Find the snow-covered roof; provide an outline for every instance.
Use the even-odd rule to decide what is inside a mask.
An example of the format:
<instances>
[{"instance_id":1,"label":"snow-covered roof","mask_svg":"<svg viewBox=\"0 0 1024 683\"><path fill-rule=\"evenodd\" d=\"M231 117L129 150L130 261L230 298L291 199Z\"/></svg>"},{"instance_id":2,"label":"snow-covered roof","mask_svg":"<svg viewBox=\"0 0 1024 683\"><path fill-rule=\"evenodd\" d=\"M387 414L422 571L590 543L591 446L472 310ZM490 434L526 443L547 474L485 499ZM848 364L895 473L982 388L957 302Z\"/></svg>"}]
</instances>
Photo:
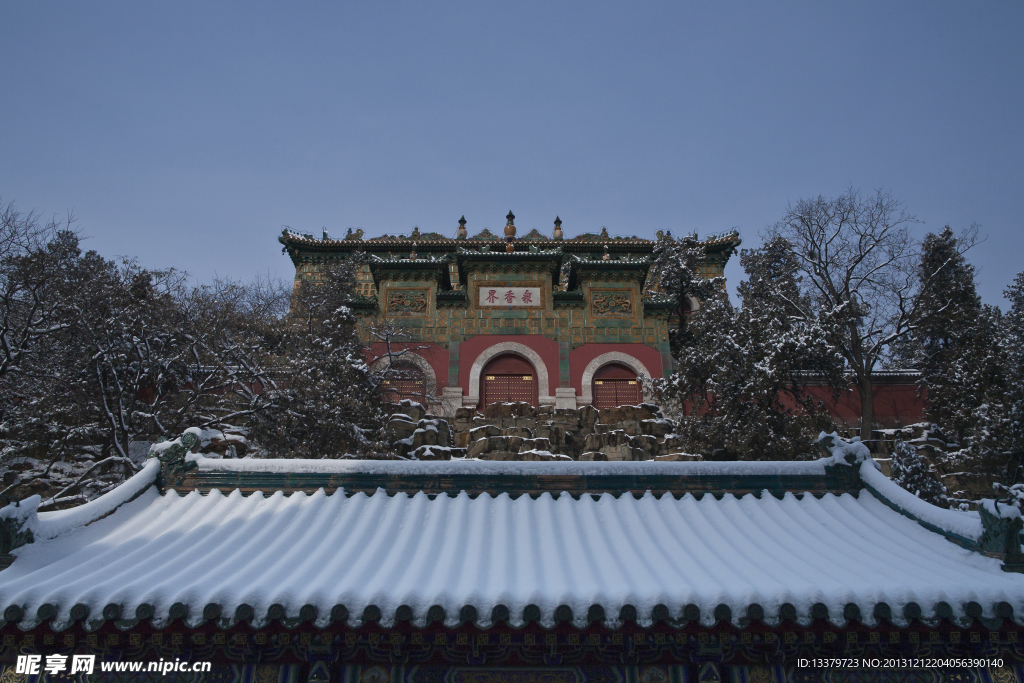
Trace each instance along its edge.
<instances>
[{"instance_id":1,"label":"snow-covered roof","mask_svg":"<svg viewBox=\"0 0 1024 683\"><path fill-rule=\"evenodd\" d=\"M199 471L250 473L257 472L347 474L421 475L446 476L465 474L496 476L527 475L576 476L613 476L646 475L695 477L700 475L763 476L823 476L827 465L835 464L834 460L826 458L809 461L737 461L721 462L699 461L666 462L656 461L580 461L562 462L496 461L472 459L436 461L334 459L270 459L248 458L233 459L209 458L201 454L189 454L186 459L197 464Z\"/></svg>"},{"instance_id":2,"label":"snow-covered roof","mask_svg":"<svg viewBox=\"0 0 1024 683\"><path fill-rule=\"evenodd\" d=\"M94 511L103 515L66 525L14 550L15 562L0 573L0 606L32 623L40 615L62 625L74 618L152 618L159 624L174 616L195 625L205 618L246 619L262 625L268 618L313 619L321 627L338 618L357 624L366 613L387 625L399 619L491 622L492 617L518 624L532 618L549 627L557 620L607 619L612 626L632 608L641 624L660 618L714 620L762 615L770 624L786 613L803 621L820 615L842 624L855 605L865 622L872 623L882 602L898 622L919 608L922 615L1007 614L1007 603L1019 617L1024 611L1024 576L1003 571L999 560L962 548L896 511L864 489L857 494L710 496L551 496L468 495L304 493L180 493L151 486Z\"/></svg>"}]
</instances>

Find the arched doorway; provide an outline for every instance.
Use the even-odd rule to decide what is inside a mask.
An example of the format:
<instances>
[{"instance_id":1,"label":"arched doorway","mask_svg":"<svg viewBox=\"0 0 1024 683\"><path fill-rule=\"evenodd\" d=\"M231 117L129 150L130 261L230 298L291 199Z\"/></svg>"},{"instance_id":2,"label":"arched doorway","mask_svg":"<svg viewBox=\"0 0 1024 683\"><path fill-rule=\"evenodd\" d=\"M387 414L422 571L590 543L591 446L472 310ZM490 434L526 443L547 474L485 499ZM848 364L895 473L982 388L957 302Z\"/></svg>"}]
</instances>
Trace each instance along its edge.
<instances>
[{"instance_id":1,"label":"arched doorway","mask_svg":"<svg viewBox=\"0 0 1024 683\"><path fill-rule=\"evenodd\" d=\"M395 363L388 368L388 375L381 385L387 402L397 403L404 399L408 399L426 405L429 399L427 395L427 384L425 374L421 369L410 363Z\"/></svg>"},{"instance_id":2,"label":"arched doorway","mask_svg":"<svg viewBox=\"0 0 1024 683\"><path fill-rule=\"evenodd\" d=\"M638 377L636 371L619 364L609 364L602 367L595 373L593 381L593 406L599 409L616 407L624 405L637 405L643 402L642 391L642 384Z\"/></svg>"},{"instance_id":3,"label":"arched doorway","mask_svg":"<svg viewBox=\"0 0 1024 683\"><path fill-rule=\"evenodd\" d=\"M527 402L534 406L538 406L538 388L537 375L532 365L520 356L506 354L495 358L486 365L481 375L481 396L483 406L499 402Z\"/></svg>"}]
</instances>

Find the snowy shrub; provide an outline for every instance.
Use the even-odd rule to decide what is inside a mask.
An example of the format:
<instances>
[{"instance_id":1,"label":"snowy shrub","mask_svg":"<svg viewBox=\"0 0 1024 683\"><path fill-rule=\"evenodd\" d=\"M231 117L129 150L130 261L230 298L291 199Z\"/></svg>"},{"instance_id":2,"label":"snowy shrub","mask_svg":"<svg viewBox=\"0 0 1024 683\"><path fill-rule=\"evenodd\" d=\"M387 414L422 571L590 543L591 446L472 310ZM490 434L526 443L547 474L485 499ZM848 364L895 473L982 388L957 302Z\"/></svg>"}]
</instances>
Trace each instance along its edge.
<instances>
[{"instance_id":1,"label":"snowy shrub","mask_svg":"<svg viewBox=\"0 0 1024 683\"><path fill-rule=\"evenodd\" d=\"M921 499L940 507L948 507L949 503L946 488L935 476L930 470L928 464L913 445L902 440L895 440L891 463L892 481Z\"/></svg>"}]
</instances>

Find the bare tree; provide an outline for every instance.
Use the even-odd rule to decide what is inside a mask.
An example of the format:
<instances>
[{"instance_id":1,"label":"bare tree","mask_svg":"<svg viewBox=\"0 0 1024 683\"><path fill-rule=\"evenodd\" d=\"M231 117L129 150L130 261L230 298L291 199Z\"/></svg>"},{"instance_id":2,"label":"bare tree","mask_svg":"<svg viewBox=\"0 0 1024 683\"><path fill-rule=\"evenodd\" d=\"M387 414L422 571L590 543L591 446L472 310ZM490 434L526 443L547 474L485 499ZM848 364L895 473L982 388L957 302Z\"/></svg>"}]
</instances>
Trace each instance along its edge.
<instances>
[{"instance_id":1,"label":"bare tree","mask_svg":"<svg viewBox=\"0 0 1024 683\"><path fill-rule=\"evenodd\" d=\"M33 212L22 215L11 201L5 205L0 202L0 378L21 365L25 356L38 350L37 342L64 329L68 323L62 319L62 305L65 299L60 293L61 286L67 282L61 277L62 267L69 256L68 243L78 240L70 229L74 219L70 214L65 221L53 219L42 224L38 215Z\"/></svg>"},{"instance_id":2,"label":"bare tree","mask_svg":"<svg viewBox=\"0 0 1024 683\"><path fill-rule=\"evenodd\" d=\"M881 190L866 196L853 188L835 199L819 198L799 201L788 207L785 216L769 231L768 240L780 236L789 243L793 259L804 276L800 283L806 300L786 301L798 317L817 321L829 330L836 352L842 356L860 395L862 431L868 439L874 423L873 373L893 345L908 334L915 320L916 294L921 283L916 267L919 261L917 244L910 235L909 227L917 222L889 192Z\"/></svg>"},{"instance_id":3,"label":"bare tree","mask_svg":"<svg viewBox=\"0 0 1024 683\"><path fill-rule=\"evenodd\" d=\"M413 342L407 328L396 320L383 317L367 322L364 327L368 342L367 353L372 380L387 400L399 393L422 404L428 412L437 400L436 394L437 390L436 382L430 382L409 361L411 356L431 351L431 345L418 345ZM400 391L392 388L401 387Z\"/></svg>"}]
</instances>

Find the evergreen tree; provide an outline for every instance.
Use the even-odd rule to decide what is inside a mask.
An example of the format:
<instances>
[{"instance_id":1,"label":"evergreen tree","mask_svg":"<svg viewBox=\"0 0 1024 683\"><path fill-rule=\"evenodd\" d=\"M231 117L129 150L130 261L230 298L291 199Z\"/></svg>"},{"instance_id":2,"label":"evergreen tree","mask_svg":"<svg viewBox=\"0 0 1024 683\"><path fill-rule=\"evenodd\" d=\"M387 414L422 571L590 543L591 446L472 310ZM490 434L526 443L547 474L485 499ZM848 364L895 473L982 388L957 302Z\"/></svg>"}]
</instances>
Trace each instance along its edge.
<instances>
[{"instance_id":1,"label":"evergreen tree","mask_svg":"<svg viewBox=\"0 0 1024 683\"><path fill-rule=\"evenodd\" d=\"M788 246L777 239L754 251L744 250L740 258L749 278L740 287L743 306L736 310L723 292L704 299L700 312L690 319L686 345L681 349L677 372L662 384L662 396L677 406L686 406L690 415L680 423L680 432L686 439L685 449L718 459L790 459L814 456L814 435L833 426L823 406L802 391L809 372L824 372L835 386L842 384L841 361L818 326L801 321L791 314L800 294Z\"/></svg>"},{"instance_id":2,"label":"evergreen tree","mask_svg":"<svg viewBox=\"0 0 1024 683\"><path fill-rule=\"evenodd\" d=\"M1018 273L1013 282L1004 293L1010 304L1010 308L1003 320L1001 339L1001 346L1005 354L1005 429L1004 434L1008 459L1006 478L1012 485L1024 481L1024 273Z\"/></svg>"},{"instance_id":3,"label":"evergreen tree","mask_svg":"<svg viewBox=\"0 0 1024 683\"><path fill-rule=\"evenodd\" d=\"M273 457L333 458L348 455L379 456L388 454L381 441L381 431L387 414L378 379L369 369L356 330L356 321L348 304L353 296L358 258L350 258L343 261L326 263L321 268L318 281L303 281L293 297L292 314L281 324L281 335L275 350L288 376L272 394L278 409L260 416L253 425L252 438Z\"/></svg>"},{"instance_id":4,"label":"evergreen tree","mask_svg":"<svg viewBox=\"0 0 1024 683\"><path fill-rule=\"evenodd\" d=\"M724 278L705 278L701 273L701 269L706 264L707 256L703 246L693 237L673 239L671 234L663 235L659 234L659 239L656 249L657 256L652 266L652 281L656 283L661 293L672 301L679 325L669 331L671 345L675 353L688 342L690 336L687 330L687 317L694 313L704 300L713 298L725 288Z\"/></svg>"},{"instance_id":5,"label":"evergreen tree","mask_svg":"<svg viewBox=\"0 0 1024 683\"><path fill-rule=\"evenodd\" d=\"M922 373L922 381L928 391L928 416L962 447L948 456L956 466L990 474L1003 468L1006 459L1005 428L1007 379L1005 375L1006 353L1000 339L1001 315L998 309L983 304L976 290L974 269L963 256L964 244L947 226L940 234L928 234L923 243L919 279L928 285L920 290L916 304L916 314L907 356Z\"/></svg>"},{"instance_id":6,"label":"evergreen tree","mask_svg":"<svg viewBox=\"0 0 1024 683\"><path fill-rule=\"evenodd\" d=\"M928 464L913 445L902 440L895 440L891 462L892 481L923 500L941 507L949 507L946 487L931 473Z\"/></svg>"}]
</instances>

